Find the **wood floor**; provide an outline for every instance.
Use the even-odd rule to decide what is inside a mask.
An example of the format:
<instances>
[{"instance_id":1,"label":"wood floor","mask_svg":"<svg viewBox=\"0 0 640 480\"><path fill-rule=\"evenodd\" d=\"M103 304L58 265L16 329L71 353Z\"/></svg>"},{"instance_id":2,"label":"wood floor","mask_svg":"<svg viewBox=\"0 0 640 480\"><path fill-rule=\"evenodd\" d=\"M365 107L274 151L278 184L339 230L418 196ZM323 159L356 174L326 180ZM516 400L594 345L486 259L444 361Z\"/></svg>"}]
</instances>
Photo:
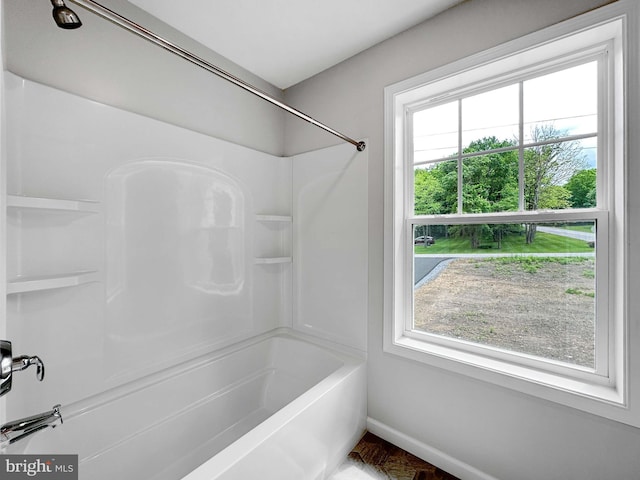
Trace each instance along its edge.
<instances>
[{"instance_id":1,"label":"wood floor","mask_svg":"<svg viewBox=\"0 0 640 480\"><path fill-rule=\"evenodd\" d=\"M460 480L455 477L428 463L392 444L372 434L367 432L349 455L347 460L329 480Z\"/></svg>"}]
</instances>

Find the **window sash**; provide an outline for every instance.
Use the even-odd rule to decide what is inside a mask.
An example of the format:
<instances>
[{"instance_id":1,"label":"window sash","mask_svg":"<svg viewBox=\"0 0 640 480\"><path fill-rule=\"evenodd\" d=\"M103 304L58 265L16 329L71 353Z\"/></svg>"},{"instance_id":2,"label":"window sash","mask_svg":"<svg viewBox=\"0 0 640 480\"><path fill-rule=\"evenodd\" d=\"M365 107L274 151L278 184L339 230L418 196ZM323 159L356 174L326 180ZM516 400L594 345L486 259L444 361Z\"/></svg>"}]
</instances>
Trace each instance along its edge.
<instances>
[{"instance_id":1,"label":"window sash","mask_svg":"<svg viewBox=\"0 0 640 480\"><path fill-rule=\"evenodd\" d=\"M414 194L413 176L410 171L418 166L433 164L440 162L456 160L458 177L457 190L457 213L463 214L463 161L468 158L511 151L518 151L519 171L519 191L518 208L525 211L524 153L526 149L559 143L594 138L598 138L598 163L597 167L602 167L607 163L602 159L605 152L603 140L606 131L607 105L607 95L609 91L607 71L610 63L609 52L613 47L610 41L585 51L559 58L501 76L509 79L482 81L480 85L474 84L466 85L459 89L441 93L434 99L425 100L405 106L405 161L406 189L407 197L406 204L412 208L405 210L408 214L413 211ZM598 131L572 135L567 135L549 140L524 143L524 97L523 86L526 81L565 70L592 62L597 62L597 121ZM518 123L518 141L513 146L479 152L462 153L463 120L462 101L466 98L493 91L512 84L518 84L519 88ZM414 137L414 114L446 103L457 102L458 108L458 132L457 153L451 156L415 162ZM608 197L605 192L606 182L598 181L597 189L597 201L605 201ZM598 168L598 173L606 169ZM604 206L601 202L597 206Z\"/></svg>"},{"instance_id":2,"label":"window sash","mask_svg":"<svg viewBox=\"0 0 640 480\"><path fill-rule=\"evenodd\" d=\"M599 173L606 171L606 136L607 98L606 72L608 61L608 47L601 47L579 55L572 55L567 59L557 58L547 63L526 69L525 73L514 73L508 80L488 82L477 85L466 86L459 92L444 93L434 101L422 101L418 104L405 105L404 114L405 125L404 184L404 280L404 313L402 335L430 344L438 344L452 349L468 351L482 356L521 364L527 367L586 380L590 379L599 384L609 384L612 380L610 365L613 334L606 307L609 303L608 282L608 210L607 175ZM564 363L457 339L443 337L425 332L418 332L413 329L414 313L413 269L414 263L413 230L415 225L445 225L501 223L537 223L591 220L597 221L596 258L595 369ZM524 143L523 85L525 81L597 60L598 91L597 132L563 136L549 140ZM598 141L597 209L567 209L548 211L525 211L524 192L524 151L528 148L596 137ZM479 152L462 153L462 99L491 91L506 85L519 83L519 141L512 146ZM490 154L517 150L519 166L519 211L473 214L463 213L463 160ZM453 101L458 103L458 142L456 155L435 160L415 162L414 157L414 113ZM415 215L414 167L452 160L457 161L457 213L446 215Z\"/></svg>"},{"instance_id":3,"label":"window sash","mask_svg":"<svg viewBox=\"0 0 640 480\"><path fill-rule=\"evenodd\" d=\"M435 344L456 350L465 350L481 356L504 361L515 362L527 367L608 385L612 383L610 363L610 353L613 348L613 322L608 321L610 313L607 309L610 297L608 272L609 250L609 213L602 209L572 209L543 212L513 212L477 214L427 215L407 217L404 222L405 244L404 278L405 304L402 335L429 344ZM414 291L413 287L414 259L413 228L419 225L506 224L517 223L553 223L563 221L571 222L582 221L596 221L595 271L596 308L595 313L595 368L593 369L518 352L458 339L417 331L413 328L414 316Z\"/></svg>"}]
</instances>

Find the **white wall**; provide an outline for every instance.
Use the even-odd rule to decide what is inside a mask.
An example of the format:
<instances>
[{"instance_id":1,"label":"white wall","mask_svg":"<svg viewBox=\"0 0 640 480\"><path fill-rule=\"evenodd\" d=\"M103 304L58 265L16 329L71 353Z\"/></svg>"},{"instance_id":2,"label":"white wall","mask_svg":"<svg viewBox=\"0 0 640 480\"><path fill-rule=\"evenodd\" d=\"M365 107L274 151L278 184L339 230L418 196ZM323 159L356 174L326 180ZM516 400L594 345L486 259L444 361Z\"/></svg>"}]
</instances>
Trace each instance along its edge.
<instances>
[{"instance_id":1,"label":"white wall","mask_svg":"<svg viewBox=\"0 0 640 480\"><path fill-rule=\"evenodd\" d=\"M284 113L279 109L227 82L167 52L74 4L68 5L81 17L83 28L67 31L58 28L52 19L50 2L46 0L1 0L4 11L6 69L25 78L107 104L275 155L282 155ZM201 57L277 97L283 93L278 89L180 33L124 0L103 0L102 4L126 16Z\"/></svg>"},{"instance_id":2,"label":"white wall","mask_svg":"<svg viewBox=\"0 0 640 480\"><path fill-rule=\"evenodd\" d=\"M285 91L286 101L305 111L310 111L327 123L357 138L368 137L369 165L369 318L368 322L369 388L369 414L391 439L404 442L464 478L478 478L484 474L501 480L550 478L567 479L637 478L640 467L640 430L541 400L389 355L382 352L383 285L383 88L388 85L481 51L577 15L609 2L598 0L536 0L471 0ZM286 154L295 154L337 142L293 119L286 118ZM635 167L630 170L632 186L639 173ZM638 106L634 105L631 114L637 119ZM635 329L631 341L639 342ZM636 257L630 262L637 268Z\"/></svg>"}]
</instances>

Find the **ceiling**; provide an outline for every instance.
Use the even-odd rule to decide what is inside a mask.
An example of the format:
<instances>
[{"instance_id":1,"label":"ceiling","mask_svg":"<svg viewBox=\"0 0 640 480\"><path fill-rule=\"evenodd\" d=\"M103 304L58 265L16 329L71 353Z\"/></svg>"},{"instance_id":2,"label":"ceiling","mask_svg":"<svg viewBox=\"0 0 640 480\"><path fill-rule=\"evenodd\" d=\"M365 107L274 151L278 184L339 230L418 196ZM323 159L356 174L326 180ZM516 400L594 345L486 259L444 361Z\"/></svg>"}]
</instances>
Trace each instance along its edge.
<instances>
[{"instance_id":1,"label":"ceiling","mask_svg":"<svg viewBox=\"0 0 640 480\"><path fill-rule=\"evenodd\" d=\"M314 75L463 1L459 0L180 0L128 0L134 4L218 53L278 87L284 89Z\"/></svg>"}]
</instances>

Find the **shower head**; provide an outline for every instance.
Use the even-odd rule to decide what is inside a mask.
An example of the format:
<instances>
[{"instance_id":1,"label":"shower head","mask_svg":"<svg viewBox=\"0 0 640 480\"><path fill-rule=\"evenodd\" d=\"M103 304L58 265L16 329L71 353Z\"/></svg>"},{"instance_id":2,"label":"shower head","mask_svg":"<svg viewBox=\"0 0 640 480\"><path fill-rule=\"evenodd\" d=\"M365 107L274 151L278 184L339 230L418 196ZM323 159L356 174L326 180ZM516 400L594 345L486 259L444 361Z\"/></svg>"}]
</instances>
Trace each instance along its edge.
<instances>
[{"instance_id":1,"label":"shower head","mask_svg":"<svg viewBox=\"0 0 640 480\"><path fill-rule=\"evenodd\" d=\"M81 27L82 23L76 13L74 12L65 5L64 0L50 0L54 8L52 14L57 26L64 29L75 29Z\"/></svg>"}]
</instances>

